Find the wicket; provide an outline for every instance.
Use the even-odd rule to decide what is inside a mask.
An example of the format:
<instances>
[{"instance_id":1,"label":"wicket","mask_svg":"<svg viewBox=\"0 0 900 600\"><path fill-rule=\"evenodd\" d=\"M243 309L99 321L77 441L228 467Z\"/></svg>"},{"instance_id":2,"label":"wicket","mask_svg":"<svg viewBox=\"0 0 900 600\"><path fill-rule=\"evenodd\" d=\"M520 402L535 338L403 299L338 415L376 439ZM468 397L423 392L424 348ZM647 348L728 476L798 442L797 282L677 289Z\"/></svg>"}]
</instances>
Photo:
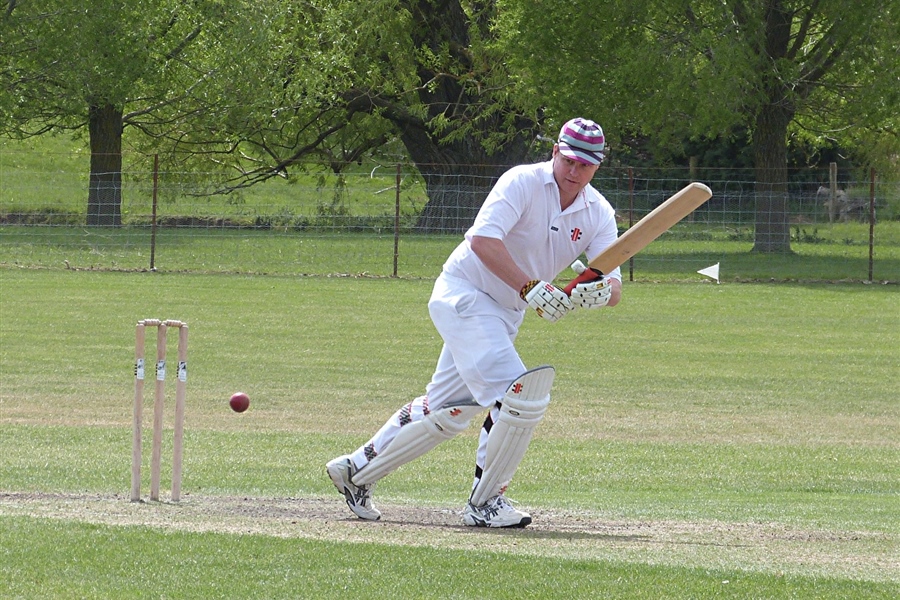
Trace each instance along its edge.
<instances>
[{"instance_id":1,"label":"wicket","mask_svg":"<svg viewBox=\"0 0 900 600\"><path fill-rule=\"evenodd\" d=\"M187 372L187 347L188 327L186 323L175 320L144 319L136 324L135 367L135 388L133 426L131 501L138 502L141 498L142 434L143 407L145 327L157 327L157 349L151 466L151 481L150 500L159 501L164 396L166 365L167 332L169 327L178 328L178 363L176 387L171 501L176 502L180 501L182 476L183 434Z\"/></svg>"}]
</instances>

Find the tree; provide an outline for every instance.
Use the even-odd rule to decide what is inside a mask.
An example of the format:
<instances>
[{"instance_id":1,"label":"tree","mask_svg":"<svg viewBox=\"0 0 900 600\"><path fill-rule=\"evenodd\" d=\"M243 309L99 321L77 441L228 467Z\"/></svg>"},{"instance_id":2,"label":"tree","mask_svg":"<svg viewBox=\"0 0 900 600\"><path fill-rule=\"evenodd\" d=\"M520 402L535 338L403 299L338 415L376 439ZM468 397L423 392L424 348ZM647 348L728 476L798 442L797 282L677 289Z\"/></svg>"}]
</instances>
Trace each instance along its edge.
<instances>
[{"instance_id":1,"label":"tree","mask_svg":"<svg viewBox=\"0 0 900 600\"><path fill-rule=\"evenodd\" d=\"M92 151L89 222L118 224L121 195L121 144L126 128L141 134L130 138L137 147L160 153L164 161L227 173L213 190L230 190L289 173L311 157L336 172L398 140L424 177L430 197L418 225L424 231L461 231L468 226L492 180L505 168L530 156L537 134L577 113L598 118L611 135L652 134L662 145L739 130L751 132L759 184L756 250L789 251L785 166L788 132L819 135L854 121L854 133L877 129L881 118L882 143L896 137L897 53L889 42L897 11L888 0L863 0L851 6L834 0L731 0L724 4L701 0L579 0L554 6L549 20L542 0L271 0L265 1L96 0L77 7L61 0L9 4L3 17L1 134L24 136L56 130L88 130Z\"/></svg>"},{"instance_id":2,"label":"tree","mask_svg":"<svg viewBox=\"0 0 900 600\"><path fill-rule=\"evenodd\" d=\"M268 62L276 80L270 89L277 105L252 125L227 132L226 137L241 139L230 152L240 166L232 184L245 185L283 174L310 156L326 160L336 172L368 153L375 153L392 139L398 139L425 181L429 199L417 224L422 231L465 231L483 201L489 184L511 163L519 162L531 151L539 125L537 119L518 112L512 98L513 83L502 59L491 49L494 2L472 3L455 0L314 0L303 5L293 4L292 18L284 22L280 43ZM209 131L196 131L198 142L210 137Z\"/></svg>"},{"instance_id":3,"label":"tree","mask_svg":"<svg viewBox=\"0 0 900 600\"><path fill-rule=\"evenodd\" d=\"M214 1L183 2L176 0L93 0L81 3L53 0L38 3L9 1L2 17L3 46L0 52L3 99L0 103L0 134L21 138L53 132L88 132L91 154L87 218L87 225L121 225L122 192L122 139L126 127L134 127L149 134L179 128L192 114L212 113L225 97L220 88L232 82L216 79L217 70L247 48L246 40L254 33L252 17L261 11L236 10L247 6L238 0L226 7Z\"/></svg>"},{"instance_id":4,"label":"tree","mask_svg":"<svg viewBox=\"0 0 900 600\"><path fill-rule=\"evenodd\" d=\"M161 153L162 162L232 171L214 190L227 191L285 174L312 157L336 171L398 138L426 181L429 199L419 223L423 231L458 231L466 228L483 200L485 189L508 164L519 161L530 151L537 129L536 119L516 112L511 98L512 82L501 59L491 52L493 1L481 4L449 0L274 0L264 3L166 0L154 4L141 0L96 0L76 7L62 0L10 5L4 20L4 49L3 87L15 99L0 103L0 131L9 135L35 135L55 130L89 130L92 153L89 224L118 224L121 199L121 144L126 127L141 132L131 140L138 147Z\"/></svg>"},{"instance_id":5,"label":"tree","mask_svg":"<svg viewBox=\"0 0 900 600\"><path fill-rule=\"evenodd\" d=\"M863 139L895 140L898 91L897 5L889 0L730 0L578 0L553 7L551 19L546 17L543 0L499 0L503 49L511 59L513 71L522 74L522 101L527 105L544 104L550 114L588 113L604 123L612 139L632 133L657 136L660 144L671 144L685 137L715 137L741 126L751 133L757 186L755 251L770 253L790 252L787 188L787 148L791 135L839 137L847 131Z\"/></svg>"},{"instance_id":6,"label":"tree","mask_svg":"<svg viewBox=\"0 0 900 600\"><path fill-rule=\"evenodd\" d=\"M486 187L510 164L524 159L535 137L538 123L515 111L509 96L511 90L507 70L486 43L492 39L493 3L469 4L454 0L419 0L398 3L409 12L409 46L417 60L410 66L415 74L415 103L410 107L402 95L384 95L372 88L355 88L350 92L351 104L368 111L376 109L396 126L406 149L422 174L429 192L429 200L417 224L422 231L458 231L467 229L484 199Z\"/></svg>"}]
</instances>

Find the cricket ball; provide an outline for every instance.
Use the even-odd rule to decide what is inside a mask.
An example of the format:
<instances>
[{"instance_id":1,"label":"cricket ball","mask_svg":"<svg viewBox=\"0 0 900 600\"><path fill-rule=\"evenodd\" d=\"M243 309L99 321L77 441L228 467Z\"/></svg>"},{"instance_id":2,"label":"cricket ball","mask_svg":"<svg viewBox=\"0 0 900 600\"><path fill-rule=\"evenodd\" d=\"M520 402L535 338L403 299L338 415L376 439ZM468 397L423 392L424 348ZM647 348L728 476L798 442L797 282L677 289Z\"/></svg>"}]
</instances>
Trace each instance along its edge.
<instances>
[{"instance_id":1,"label":"cricket ball","mask_svg":"<svg viewBox=\"0 0 900 600\"><path fill-rule=\"evenodd\" d=\"M241 413L247 410L249 407L250 402L249 397L246 393L240 392L236 392L231 396L229 404L232 409L236 412Z\"/></svg>"}]
</instances>

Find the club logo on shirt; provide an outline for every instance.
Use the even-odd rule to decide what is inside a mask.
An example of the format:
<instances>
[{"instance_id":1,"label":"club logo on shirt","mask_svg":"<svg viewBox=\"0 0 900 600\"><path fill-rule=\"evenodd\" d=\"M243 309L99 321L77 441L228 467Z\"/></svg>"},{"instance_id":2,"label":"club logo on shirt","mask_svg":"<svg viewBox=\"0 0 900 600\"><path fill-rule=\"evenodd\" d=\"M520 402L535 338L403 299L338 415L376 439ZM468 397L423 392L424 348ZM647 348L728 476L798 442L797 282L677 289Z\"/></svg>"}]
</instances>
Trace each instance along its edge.
<instances>
[{"instance_id":1,"label":"club logo on shirt","mask_svg":"<svg viewBox=\"0 0 900 600\"><path fill-rule=\"evenodd\" d=\"M582 236L582 232L579 227L578 229L577 227L571 230L571 240L574 242L578 241L581 237Z\"/></svg>"}]
</instances>

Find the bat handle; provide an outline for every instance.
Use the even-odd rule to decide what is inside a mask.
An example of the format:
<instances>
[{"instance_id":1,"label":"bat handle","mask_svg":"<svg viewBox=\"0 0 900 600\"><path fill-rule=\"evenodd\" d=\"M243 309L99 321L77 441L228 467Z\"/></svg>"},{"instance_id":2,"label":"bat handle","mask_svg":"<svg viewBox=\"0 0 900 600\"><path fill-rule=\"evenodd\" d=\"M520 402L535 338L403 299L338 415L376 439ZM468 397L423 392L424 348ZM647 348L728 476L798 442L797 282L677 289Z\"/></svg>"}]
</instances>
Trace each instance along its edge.
<instances>
[{"instance_id":1,"label":"bat handle","mask_svg":"<svg viewBox=\"0 0 900 600\"><path fill-rule=\"evenodd\" d=\"M566 286L564 290L567 295L570 295L576 285L583 283L587 283L595 281L604 277L603 273L596 269L592 268L587 268L582 272L568 284Z\"/></svg>"}]
</instances>

